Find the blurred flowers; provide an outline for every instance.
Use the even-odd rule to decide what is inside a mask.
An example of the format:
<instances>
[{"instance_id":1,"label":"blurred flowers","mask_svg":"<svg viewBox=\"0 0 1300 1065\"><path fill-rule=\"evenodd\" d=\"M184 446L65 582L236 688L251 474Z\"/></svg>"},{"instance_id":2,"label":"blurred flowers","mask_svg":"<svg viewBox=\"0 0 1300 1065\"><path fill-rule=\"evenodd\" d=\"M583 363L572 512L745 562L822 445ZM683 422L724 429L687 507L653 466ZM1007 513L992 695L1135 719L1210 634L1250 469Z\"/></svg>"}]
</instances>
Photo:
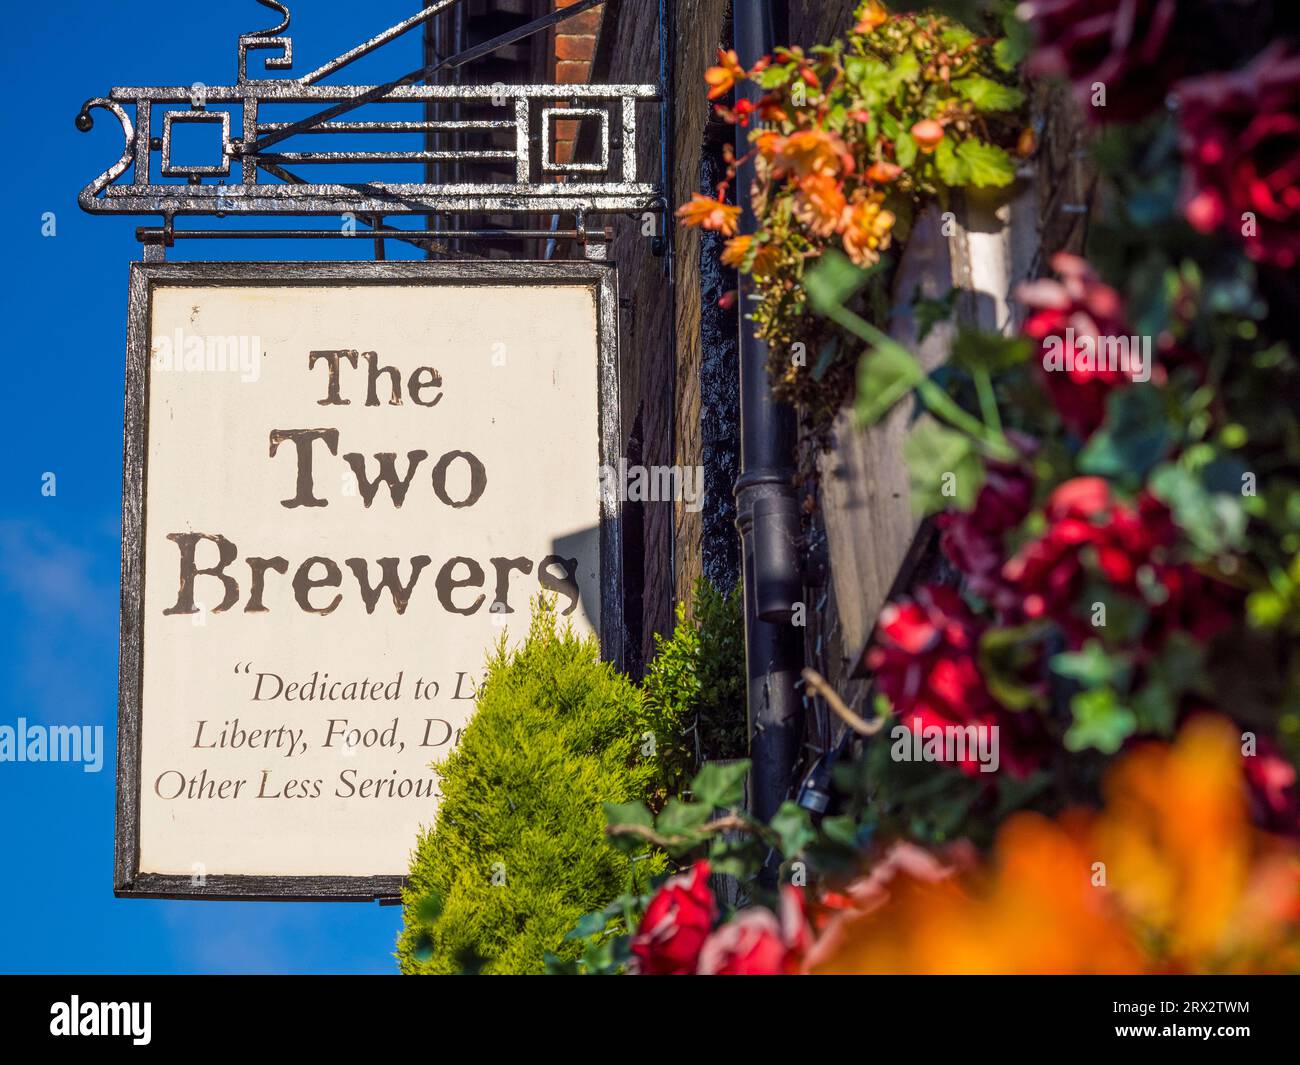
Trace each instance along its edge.
<instances>
[{"instance_id":1,"label":"blurred flowers","mask_svg":"<svg viewBox=\"0 0 1300 1065\"><path fill-rule=\"evenodd\" d=\"M1180 83L1177 90L1183 151L1190 173L1190 192L1185 208L1188 221L1202 232L1225 231L1239 234L1250 257L1288 269L1300 260L1300 56L1275 46L1239 72L1209 75Z\"/></svg>"},{"instance_id":2,"label":"blurred flowers","mask_svg":"<svg viewBox=\"0 0 1300 1065\"><path fill-rule=\"evenodd\" d=\"M1062 76L1071 82L1081 109L1094 121L1126 121L1143 116L1161 105L1175 76L1186 67L1187 59L1176 36L1182 25L1179 9L1197 6L1184 0L1025 0L1020 9L1038 37L1038 47L1027 64L1030 74ZM1191 12L1185 10L1181 15L1191 19Z\"/></svg>"},{"instance_id":3,"label":"blurred flowers","mask_svg":"<svg viewBox=\"0 0 1300 1065\"><path fill-rule=\"evenodd\" d=\"M718 65L708 68L705 72L705 80L709 87L708 98L712 100L720 98L732 90L737 83L747 77L746 71L740 63L737 54L734 50L724 50L720 49L718 53Z\"/></svg>"},{"instance_id":4,"label":"blurred flowers","mask_svg":"<svg viewBox=\"0 0 1300 1065\"><path fill-rule=\"evenodd\" d=\"M1064 368L1043 370L1043 383L1066 428L1085 439L1102 424L1108 394L1132 380L1123 370L1074 360L1074 346L1085 336L1096 344L1103 337L1128 337L1129 330L1124 320L1122 301L1117 291L1101 282L1085 260L1069 253L1056 253L1050 263L1060 280L1045 278L1021 284L1016 296L1030 312L1022 328L1024 335L1038 342L1043 355L1054 345L1063 347Z\"/></svg>"},{"instance_id":5,"label":"blurred flowers","mask_svg":"<svg viewBox=\"0 0 1300 1065\"><path fill-rule=\"evenodd\" d=\"M678 208L677 216L685 224L719 232L726 237L735 234L740 214L740 206L730 205L715 198L696 193L689 202Z\"/></svg>"},{"instance_id":6,"label":"blurred flowers","mask_svg":"<svg viewBox=\"0 0 1300 1065\"><path fill-rule=\"evenodd\" d=\"M1221 718L1199 717L1187 722L1175 744L1147 743L1122 756L1105 779L1103 811L1072 810L1053 821L1029 812L1012 817L1000 829L991 860L984 867L922 856L914 846L894 851L864 879L830 898L821 909L821 936L809 955L809 969L819 973L1007 973L1264 972L1295 969L1300 963L1300 852L1253 829L1248 820L1238 733Z\"/></svg>"},{"instance_id":7,"label":"blurred flowers","mask_svg":"<svg viewBox=\"0 0 1300 1065\"><path fill-rule=\"evenodd\" d=\"M1041 731L1032 715L1011 713L990 693L978 663L980 637L987 626L970 611L955 588L932 584L919 587L912 596L886 605L880 614L875 641L865 657L880 692L887 697L899 721L914 733L952 726L976 725L992 729L999 735L1001 763L1015 776L1024 776L1035 767L1041 756ZM965 747L957 764L967 774L976 775L982 770L974 747Z\"/></svg>"},{"instance_id":8,"label":"blurred flowers","mask_svg":"<svg viewBox=\"0 0 1300 1065\"><path fill-rule=\"evenodd\" d=\"M723 925L706 941L699 955L697 971L699 975L783 975L797 972L803 955L811 941L811 934L804 913L803 892L786 884L782 891L780 918L766 907L756 906L744 909Z\"/></svg>"}]
</instances>

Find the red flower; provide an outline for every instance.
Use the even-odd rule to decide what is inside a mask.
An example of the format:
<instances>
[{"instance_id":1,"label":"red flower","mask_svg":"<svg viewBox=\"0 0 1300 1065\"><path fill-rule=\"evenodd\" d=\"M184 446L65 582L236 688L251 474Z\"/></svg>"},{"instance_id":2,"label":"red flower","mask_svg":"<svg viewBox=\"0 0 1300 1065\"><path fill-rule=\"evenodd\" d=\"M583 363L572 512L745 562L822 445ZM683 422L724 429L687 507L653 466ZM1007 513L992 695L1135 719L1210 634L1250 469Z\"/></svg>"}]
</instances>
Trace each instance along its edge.
<instances>
[{"instance_id":1,"label":"red flower","mask_svg":"<svg viewBox=\"0 0 1300 1065\"><path fill-rule=\"evenodd\" d=\"M986 479L970 512L951 511L938 516L937 523L941 531L940 546L946 557L963 575L969 590L987 601L997 610L1005 612L1019 602L1000 576L1006 557L1002 541L1006 533L1018 527L1031 510L1034 480L1023 466L991 461L986 464Z\"/></svg>"},{"instance_id":2,"label":"red flower","mask_svg":"<svg viewBox=\"0 0 1300 1065\"><path fill-rule=\"evenodd\" d=\"M994 709L976 664L975 655L978 643L978 623L953 588L929 584L917 590L913 599L889 603L880 612L876 645L869 650L866 661L881 691L889 698L900 719L909 720L915 717L938 719L940 724L974 721Z\"/></svg>"},{"instance_id":3,"label":"red flower","mask_svg":"<svg viewBox=\"0 0 1300 1065\"><path fill-rule=\"evenodd\" d=\"M812 940L804 912L802 891L787 885L782 891L782 910L780 920L766 907L752 907L744 909L710 936L699 953L698 974L703 975L784 975L796 972L802 956Z\"/></svg>"},{"instance_id":4,"label":"red flower","mask_svg":"<svg viewBox=\"0 0 1300 1065\"><path fill-rule=\"evenodd\" d=\"M1300 836L1300 790L1297 786L1297 771L1295 766L1283 756L1274 743L1266 737L1260 736L1257 740L1257 749L1253 755L1243 756L1243 766L1250 797L1253 821L1267 830L1290 836Z\"/></svg>"},{"instance_id":5,"label":"red flower","mask_svg":"<svg viewBox=\"0 0 1300 1065\"><path fill-rule=\"evenodd\" d=\"M1190 192L1185 208L1187 220L1202 233L1222 230L1240 234L1249 257L1288 269L1300 262L1300 54L1288 55L1280 47L1267 50L1245 69L1237 73L1209 75L1182 83L1177 87L1184 154L1190 171Z\"/></svg>"},{"instance_id":6,"label":"red flower","mask_svg":"<svg viewBox=\"0 0 1300 1065\"><path fill-rule=\"evenodd\" d=\"M709 866L706 860L696 862L688 873L670 878L659 889L649 903L638 931L629 944L636 972L648 975L678 975L694 973L702 946L709 935L717 915L716 901L708 884Z\"/></svg>"},{"instance_id":7,"label":"red flower","mask_svg":"<svg viewBox=\"0 0 1300 1065\"><path fill-rule=\"evenodd\" d=\"M1133 380L1123 369L1100 366L1096 354L1103 349L1102 338L1128 337L1120 294L1100 281L1085 260L1065 252L1053 256L1051 265L1061 280L1043 279L1023 284L1017 290L1017 298L1032 311L1022 327L1023 334L1039 343L1042 379L1052 403L1068 430L1085 439L1103 423L1108 394ZM1094 358L1086 361L1080 354L1081 338L1090 338Z\"/></svg>"},{"instance_id":8,"label":"red flower","mask_svg":"<svg viewBox=\"0 0 1300 1065\"><path fill-rule=\"evenodd\" d=\"M1144 494L1136 510L1113 501L1106 481L1097 477L1079 477L1063 483L1050 496L1045 509L1049 527L1045 536L1031 543L1005 565L1003 575L1022 594L1024 614L1031 618L1049 616L1074 635L1086 634L1086 621L1074 614L1076 600L1085 585L1089 561L1109 584L1124 591L1136 590L1138 568L1151 563L1156 552L1168 547L1174 532L1163 504Z\"/></svg>"},{"instance_id":9,"label":"red flower","mask_svg":"<svg viewBox=\"0 0 1300 1065\"><path fill-rule=\"evenodd\" d=\"M1181 44L1182 30L1190 24L1190 18L1179 19L1179 0L1028 0L1020 6L1038 37L1038 46L1027 64L1030 74L1063 76L1072 82L1076 98L1093 121L1127 121L1142 117L1162 106L1172 81L1186 69L1188 52ZM1096 85L1104 86L1106 106L1093 106Z\"/></svg>"}]
</instances>

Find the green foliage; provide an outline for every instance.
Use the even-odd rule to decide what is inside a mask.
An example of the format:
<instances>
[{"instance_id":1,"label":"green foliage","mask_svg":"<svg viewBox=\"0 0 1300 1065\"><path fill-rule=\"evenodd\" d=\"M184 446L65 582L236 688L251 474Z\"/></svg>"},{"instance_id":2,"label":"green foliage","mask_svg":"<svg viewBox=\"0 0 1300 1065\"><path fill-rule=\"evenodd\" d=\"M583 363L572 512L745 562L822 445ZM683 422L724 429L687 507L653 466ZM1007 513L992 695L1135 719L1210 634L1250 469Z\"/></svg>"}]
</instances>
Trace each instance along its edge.
<instances>
[{"instance_id":1,"label":"green foliage","mask_svg":"<svg viewBox=\"0 0 1300 1065\"><path fill-rule=\"evenodd\" d=\"M668 797L680 793L697 765L706 760L739 758L747 752L743 619L739 586L725 595L703 579L694 588L693 616L688 618L685 604L678 604L675 630L669 639L656 636L656 655L644 678L644 731L654 735L656 773L653 798L659 806Z\"/></svg>"},{"instance_id":2,"label":"green foliage","mask_svg":"<svg viewBox=\"0 0 1300 1065\"><path fill-rule=\"evenodd\" d=\"M435 827L419 837L404 898L406 926L397 946L401 969L408 973L541 973L547 955L576 958L581 946L564 938L581 916L649 878L659 863L613 849L605 842L603 803L635 801L646 795L655 771L639 759L642 698L636 686L600 659L596 640L558 629L553 611L543 605L536 613L526 641L513 652L500 643L490 661L474 715L457 749L440 766L442 798Z\"/></svg>"}]
</instances>

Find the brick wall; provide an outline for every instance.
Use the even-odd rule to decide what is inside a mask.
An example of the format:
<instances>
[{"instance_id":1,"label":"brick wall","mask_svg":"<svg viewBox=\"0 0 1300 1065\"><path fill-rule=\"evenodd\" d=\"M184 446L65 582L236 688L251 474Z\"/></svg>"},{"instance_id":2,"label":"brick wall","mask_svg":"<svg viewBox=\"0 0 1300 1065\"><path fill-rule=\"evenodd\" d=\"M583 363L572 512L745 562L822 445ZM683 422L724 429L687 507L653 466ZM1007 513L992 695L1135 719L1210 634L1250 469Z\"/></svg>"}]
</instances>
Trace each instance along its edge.
<instances>
[{"instance_id":1,"label":"brick wall","mask_svg":"<svg viewBox=\"0 0 1300 1065\"><path fill-rule=\"evenodd\" d=\"M604 15L604 5L599 5L556 26L554 37L555 81L561 84L586 84L590 79L591 68ZM560 162L572 162L579 126L578 122L557 121L556 126L555 151L556 160ZM554 0L557 10L573 5L578 0Z\"/></svg>"}]
</instances>

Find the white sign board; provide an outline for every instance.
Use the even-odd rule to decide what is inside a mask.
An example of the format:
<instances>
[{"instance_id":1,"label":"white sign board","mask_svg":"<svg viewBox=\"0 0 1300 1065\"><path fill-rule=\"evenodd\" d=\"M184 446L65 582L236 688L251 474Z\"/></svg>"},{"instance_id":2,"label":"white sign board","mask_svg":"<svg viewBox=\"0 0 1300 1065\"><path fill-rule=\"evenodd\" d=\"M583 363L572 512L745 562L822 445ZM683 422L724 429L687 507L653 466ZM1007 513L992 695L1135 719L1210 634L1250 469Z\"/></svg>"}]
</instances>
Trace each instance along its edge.
<instances>
[{"instance_id":1,"label":"white sign board","mask_svg":"<svg viewBox=\"0 0 1300 1065\"><path fill-rule=\"evenodd\" d=\"M613 274L605 263L134 264L132 277L126 444L117 889L123 895L370 898L396 894L419 829L437 816L438 779L430 764L451 752L472 712L486 656L499 637L521 638L539 593L553 597L564 620L603 636L606 656L618 657L621 630L615 505L599 475L618 443Z\"/></svg>"}]
</instances>

